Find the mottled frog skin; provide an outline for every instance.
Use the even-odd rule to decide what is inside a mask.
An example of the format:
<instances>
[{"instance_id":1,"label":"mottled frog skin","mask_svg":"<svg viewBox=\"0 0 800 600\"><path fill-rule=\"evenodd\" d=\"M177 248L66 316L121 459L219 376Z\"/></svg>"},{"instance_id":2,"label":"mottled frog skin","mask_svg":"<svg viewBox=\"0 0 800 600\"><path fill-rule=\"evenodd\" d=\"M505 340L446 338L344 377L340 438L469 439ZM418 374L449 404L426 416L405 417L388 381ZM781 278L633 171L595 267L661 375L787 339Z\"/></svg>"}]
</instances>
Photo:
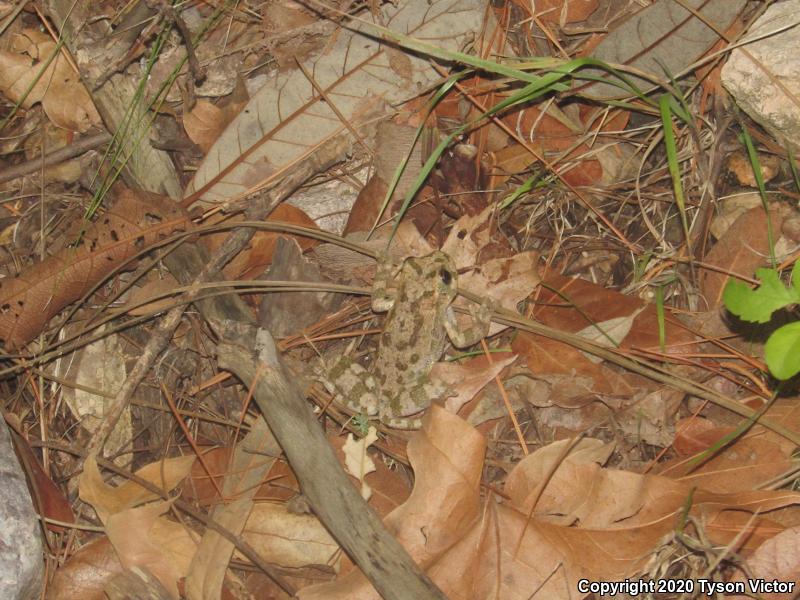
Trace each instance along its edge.
<instances>
[{"instance_id":1,"label":"mottled frog skin","mask_svg":"<svg viewBox=\"0 0 800 600\"><path fill-rule=\"evenodd\" d=\"M328 381L346 405L351 409L378 419L389 427L411 429L420 427L420 418L414 416L428 408L431 402L444 396L448 388L441 382L432 382L429 377L432 366L443 355L448 339L459 349L472 345L488 334L492 309L485 303L471 312L475 324L465 332L459 329L451 304L457 294L457 272L451 258L440 250L426 256L406 259L399 267L382 257L379 262L372 293L372 307L375 312L388 312L383 332L380 337L377 357L370 372L346 357L341 357L328 373ZM389 292L392 281L395 289Z\"/></svg>"}]
</instances>

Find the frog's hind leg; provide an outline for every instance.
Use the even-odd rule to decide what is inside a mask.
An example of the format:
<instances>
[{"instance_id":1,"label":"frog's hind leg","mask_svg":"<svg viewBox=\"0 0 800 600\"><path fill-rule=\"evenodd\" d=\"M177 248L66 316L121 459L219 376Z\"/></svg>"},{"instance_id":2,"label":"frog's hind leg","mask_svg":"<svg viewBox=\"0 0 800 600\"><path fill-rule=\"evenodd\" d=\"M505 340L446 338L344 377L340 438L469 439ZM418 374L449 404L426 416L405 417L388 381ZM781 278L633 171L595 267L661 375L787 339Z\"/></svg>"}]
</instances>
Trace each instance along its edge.
<instances>
[{"instance_id":1,"label":"frog's hind leg","mask_svg":"<svg viewBox=\"0 0 800 600\"><path fill-rule=\"evenodd\" d=\"M467 329L461 330L456 319L452 306L449 306L445 312L444 319L444 327L451 341L456 348L466 348L478 342L488 334L491 324L491 318L493 311L493 305L489 299L484 299L483 303L479 305L470 305L469 310L472 321L472 325Z\"/></svg>"},{"instance_id":2,"label":"frog's hind leg","mask_svg":"<svg viewBox=\"0 0 800 600\"><path fill-rule=\"evenodd\" d=\"M416 430L421 428L422 424L422 418L421 417L401 417L387 418L383 420L384 424L389 427L394 429L411 430Z\"/></svg>"},{"instance_id":3,"label":"frog's hind leg","mask_svg":"<svg viewBox=\"0 0 800 600\"><path fill-rule=\"evenodd\" d=\"M353 361L348 356L341 356L329 370L324 380L326 387L330 392L335 394L337 401L354 411L365 414L372 417L378 414L378 387L375 378L359 364Z\"/></svg>"},{"instance_id":4,"label":"frog's hind leg","mask_svg":"<svg viewBox=\"0 0 800 600\"><path fill-rule=\"evenodd\" d=\"M397 429L419 429L422 424L422 417L423 413L433 401L443 398L448 395L449 387L442 381L429 379L425 377L418 383L401 394L390 403L388 412L384 408L384 413L381 417L381 421L389 427Z\"/></svg>"}]
</instances>

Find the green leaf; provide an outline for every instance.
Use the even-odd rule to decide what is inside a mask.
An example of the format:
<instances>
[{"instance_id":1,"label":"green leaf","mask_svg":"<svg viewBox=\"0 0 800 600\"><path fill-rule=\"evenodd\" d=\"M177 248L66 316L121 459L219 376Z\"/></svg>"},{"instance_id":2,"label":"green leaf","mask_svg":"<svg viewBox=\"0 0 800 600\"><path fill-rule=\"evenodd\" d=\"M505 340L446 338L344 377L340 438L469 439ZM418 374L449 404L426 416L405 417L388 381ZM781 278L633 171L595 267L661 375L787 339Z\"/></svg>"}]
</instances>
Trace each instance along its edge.
<instances>
[{"instance_id":1,"label":"green leaf","mask_svg":"<svg viewBox=\"0 0 800 600\"><path fill-rule=\"evenodd\" d=\"M797 260L794 265L792 272L792 281L794 289L800 295L800 260Z\"/></svg>"},{"instance_id":2,"label":"green leaf","mask_svg":"<svg viewBox=\"0 0 800 600\"><path fill-rule=\"evenodd\" d=\"M781 326L768 339L765 346L765 360L772 374L780 380L786 380L800 372L800 321Z\"/></svg>"},{"instance_id":3,"label":"green leaf","mask_svg":"<svg viewBox=\"0 0 800 600\"><path fill-rule=\"evenodd\" d=\"M728 310L742 319L751 322L764 323L768 322L773 312L791 304L800 303L800 291L796 288L786 288L781 281L776 270L760 268L756 271L756 275L762 284L755 290L741 282L730 280L723 293L723 301Z\"/></svg>"}]
</instances>

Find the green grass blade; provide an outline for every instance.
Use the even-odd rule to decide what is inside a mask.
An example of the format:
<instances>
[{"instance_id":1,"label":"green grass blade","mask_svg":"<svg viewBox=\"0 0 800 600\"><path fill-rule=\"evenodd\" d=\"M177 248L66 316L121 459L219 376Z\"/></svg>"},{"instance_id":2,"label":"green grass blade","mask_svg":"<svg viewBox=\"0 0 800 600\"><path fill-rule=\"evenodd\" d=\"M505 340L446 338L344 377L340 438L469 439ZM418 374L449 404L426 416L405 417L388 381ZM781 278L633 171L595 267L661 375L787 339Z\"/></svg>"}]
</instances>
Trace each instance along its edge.
<instances>
[{"instance_id":1,"label":"green grass blade","mask_svg":"<svg viewBox=\"0 0 800 600\"><path fill-rule=\"evenodd\" d=\"M391 200L402 176L407 166L414 149L425 127L426 122L430 115L438 104L455 85L459 79L463 78L468 72L455 74L448 78L439 88L429 103L424 116L421 120L408 151L396 169L390 182L384 199L374 224L367 236L367 240L371 237L377 227ZM414 187L419 190L425 181L418 178L415 182Z\"/></svg>"},{"instance_id":2,"label":"green grass blade","mask_svg":"<svg viewBox=\"0 0 800 600\"><path fill-rule=\"evenodd\" d=\"M791 171L796 189L800 192L800 177L792 148L790 144L784 143L787 150L787 154L789 166Z\"/></svg>"},{"instance_id":3,"label":"green grass blade","mask_svg":"<svg viewBox=\"0 0 800 600\"><path fill-rule=\"evenodd\" d=\"M666 335L664 301L664 293L663 286L656 287L656 307L658 328L659 346L662 353L666 354Z\"/></svg>"},{"instance_id":4,"label":"green grass blade","mask_svg":"<svg viewBox=\"0 0 800 600\"><path fill-rule=\"evenodd\" d=\"M660 97L659 101L659 105L662 121L665 147L666 149L668 168L671 176L676 201L679 211L689 254L691 255L691 242L686 211L686 203L682 187L676 142L672 126L672 114L670 96L665 94Z\"/></svg>"},{"instance_id":5,"label":"green grass blade","mask_svg":"<svg viewBox=\"0 0 800 600\"><path fill-rule=\"evenodd\" d=\"M560 80L568 76L569 72L582 66L583 61L579 60L563 66L559 70L549 73L538 78L504 100L498 103L473 120L459 127L441 141L423 166L415 183L408 192L399 210L387 245L394 236L403 216L407 211L414 197L432 171L444 151L452 141L485 119L515 105L530 101L545 94L557 90Z\"/></svg>"},{"instance_id":6,"label":"green grass blade","mask_svg":"<svg viewBox=\"0 0 800 600\"><path fill-rule=\"evenodd\" d=\"M771 266L777 269L777 261L775 256L774 239L771 221L769 214L769 209L768 200L759 159L751 138L745 126L742 126L741 137L746 149L757 186L767 218L767 229Z\"/></svg>"},{"instance_id":7,"label":"green grass blade","mask_svg":"<svg viewBox=\"0 0 800 600\"><path fill-rule=\"evenodd\" d=\"M538 175L529 178L519 186L510 194L499 203L499 210L503 210L515 202L519 198L533 189L543 187L549 184L553 179L553 177L547 177L543 178Z\"/></svg>"}]
</instances>

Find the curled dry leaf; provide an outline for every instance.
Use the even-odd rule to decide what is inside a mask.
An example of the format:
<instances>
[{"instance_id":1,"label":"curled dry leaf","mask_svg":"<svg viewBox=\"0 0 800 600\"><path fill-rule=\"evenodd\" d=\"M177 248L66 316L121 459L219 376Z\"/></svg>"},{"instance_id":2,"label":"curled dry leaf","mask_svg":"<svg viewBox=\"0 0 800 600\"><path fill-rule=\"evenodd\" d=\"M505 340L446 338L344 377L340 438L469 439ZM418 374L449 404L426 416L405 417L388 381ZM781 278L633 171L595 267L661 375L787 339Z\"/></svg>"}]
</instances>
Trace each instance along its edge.
<instances>
[{"instance_id":1,"label":"curled dry leaf","mask_svg":"<svg viewBox=\"0 0 800 600\"><path fill-rule=\"evenodd\" d=\"M540 510L533 514L542 513L541 507L552 506L561 498L561 493L549 484L543 490L539 489L557 470L568 464L591 464L604 465L614 451L615 445L591 438L584 438L576 441L569 439L556 441L536 450L516 465L506 481L504 491L515 499L516 505L526 513L530 512L533 502L541 503ZM573 493L574 489L567 492Z\"/></svg>"},{"instance_id":2,"label":"curled dry leaf","mask_svg":"<svg viewBox=\"0 0 800 600\"><path fill-rule=\"evenodd\" d=\"M191 561L196 551L196 544L185 526L170 520L161 515L170 509L171 503L165 501L150 504L146 506L124 510L110 516L106 524L106 532L123 566L129 570L135 567L145 570L154 575L176 600L181 597L178 588L178 582L187 575Z\"/></svg>"},{"instance_id":3,"label":"curled dry leaf","mask_svg":"<svg viewBox=\"0 0 800 600\"><path fill-rule=\"evenodd\" d=\"M339 546L316 517L311 514L298 514L290 512L284 504L260 502L254 505L242 533L244 538L259 554L266 562L286 568L299 568L311 565L331 565L339 551Z\"/></svg>"},{"instance_id":4,"label":"curled dry leaf","mask_svg":"<svg viewBox=\"0 0 800 600\"><path fill-rule=\"evenodd\" d=\"M105 484L96 463L96 459L93 455L86 458L84 469L79 480L79 497L92 506L104 524L113 515L125 510L161 498L157 495L133 481L128 481L116 487ZM165 491L173 490L189 473L195 461L195 456L186 456L154 462L136 471L136 475Z\"/></svg>"},{"instance_id":5,"label":"curled dry leaf","mask_svg":"<svg viewBox=\"0 0 800 600\"><path fill-rule=\"evenodd\" d=\"M123 572L123 568L112 545L107 537L101 537L90 542L71 555L68 560L55 571L53 579L48 586L47 600L70 600L79 597L83 600L106 600L104 588L115 576Z\"/></svg>"},{"instance_id":6,"label":"curled dry leaf","mask_svg":"<svg viewBox=\"0 0 800 600\"><path fill-rule=\"evenodd\" d=\"M658 475L645 475L619 470L602 468L602 456L586 460L564 459L558 466L538 500L534 514L539 517L557 518L560 522L575 523L581 528L604 529L635 528L675 517L684 507L691 490L695 488L692 510L702 513L709 523L706 530L709 536L720 543L728 543L737 533L722 526L722 520L716 526L710 523L724 511L739 510L750 512L773 510L800 503L800 493L780 491L746 491L731 493L717 493L697 487L695 482L675 479ZM542 476L549 471L543 468L532 469L527 463L539 464L542 460L535 453L522 461L509 476L506 489L513 503L528 513ZM758 545L747 542L752 549ZM547 456L552 459L552 450Z\"/></svg>"},{"instance_id":7,"label":"curled dry leaf","mask_svg":"<svg viewBox=\"0 0 800 600\"><path fill-rule=\"evenodd\" d=\"M65 48L58 50L56 44L49 37L35 30L27 30L22 34L18 35L14 42L15 51L0 51L0 90L10 100L27 108L41 102L46 114L55 125L74 131L85 132L92 127L101 125L101 119L89 95L81 82L79 77L64 57ZM58 54L42 72L45 65L57 52ZM30 92L25 96L26 91L30 88Z\"/></svg>"},{"instance_id":8,"label":"curled dry leaf","mask_svg":"<svg viewBox=\"0 0 800 600\"><path fill-rule=\"evenodd\" d=\"M242 103L230 104L224 107L220 107L206 100L200 99L189 113L185 114L183 118L183 125L190 139L206 153L225 129L228 124L233 120L242 108Z\"/></svg>"},{"instance_id":9,"label":"curled dry leaf","mask_svg":"<svg viewBox=\"0 0 800 600\"><path fill-rule=\"evenodd\" d=\"M15 450L27 472L30 486L35 490L33 497L35 499L34 506L40 516L67 523L75 523L75 517L69 501L61 490L44 470L25 436L22 435L21 421L17 415L7 412L4 416L12 436ZM64 527L47 522L46 527L51 531L61 533L65 531Z\"/></svg>"},{"instance_id":10,"label":"curled dry leaf","mask_svg":"<svg viewBox=\"0 0 800 600\"><path fill-rule=\"evenodd\" d=\"M345 462L346 472L357 479L361 484L361 494L364 499L368 501L372 494L372 490L365 480L365 477L370 473L376 470L375 464L367 452L368 447L375 442L378 438L376 429L371 426L365 436L357 440L353 437L352 433L348 434L347 439L342 449L345 456Z\"/></svg>"}]
</instances>

